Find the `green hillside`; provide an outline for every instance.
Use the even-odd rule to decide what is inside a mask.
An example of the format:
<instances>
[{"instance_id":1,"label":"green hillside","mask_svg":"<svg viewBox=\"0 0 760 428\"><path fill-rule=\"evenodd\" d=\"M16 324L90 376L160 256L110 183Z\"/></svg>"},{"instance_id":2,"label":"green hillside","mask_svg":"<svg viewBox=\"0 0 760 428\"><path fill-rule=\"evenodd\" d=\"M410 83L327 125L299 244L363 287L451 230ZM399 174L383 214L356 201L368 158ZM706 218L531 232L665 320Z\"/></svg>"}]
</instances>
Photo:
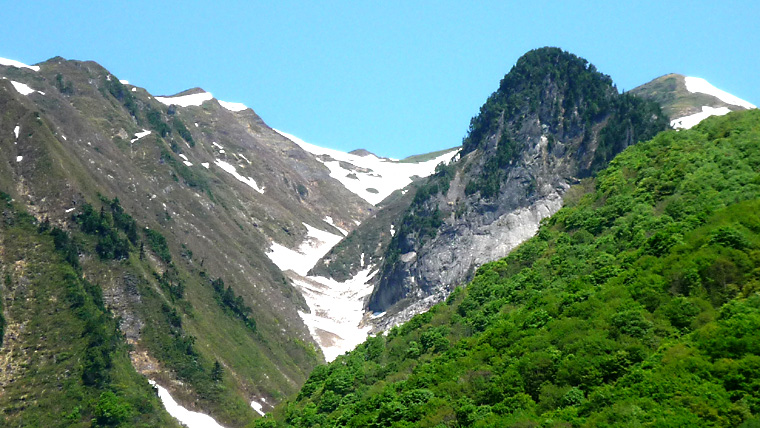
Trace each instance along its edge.
<instances>
[{"instance_id":1,"label":"green hillside","mask_svg":"<svg viewBox=\"0 0 760 428\"><path fill-rule=\"evenodd\" d=\"M566 194L564 208L543 223L537 235L503 259L481 266L469 286L457 289L447 300L383 336L374 337L329 365L317 367L297 397L279 406L274 416L259 420L257 426L443 427L447 426L758 426L760 410L760 112L754 110L706 120L691 131L668 131L625 150L594 178L583 181Z\"/></svg>"},{"instance_id":2,"label":"green hillside","mask_svg":"<svg viewBox=\"0 0 760 428\"><path fill-rule=\"evenodd\" d=\"M6 338L0 345L0 426L59 427L178 426L167 413L147 380L132 368L128 354L129 350L118 329L118 321L104 303L103 290L83 276L77 252L90 244L80 236L73 241L70 234L47 224L37 224L33 217L11 203L8 195L3 193L0 201L3 218L0 228L0 266L3 276L0 334Z\"/></svg>"}]
</instances>

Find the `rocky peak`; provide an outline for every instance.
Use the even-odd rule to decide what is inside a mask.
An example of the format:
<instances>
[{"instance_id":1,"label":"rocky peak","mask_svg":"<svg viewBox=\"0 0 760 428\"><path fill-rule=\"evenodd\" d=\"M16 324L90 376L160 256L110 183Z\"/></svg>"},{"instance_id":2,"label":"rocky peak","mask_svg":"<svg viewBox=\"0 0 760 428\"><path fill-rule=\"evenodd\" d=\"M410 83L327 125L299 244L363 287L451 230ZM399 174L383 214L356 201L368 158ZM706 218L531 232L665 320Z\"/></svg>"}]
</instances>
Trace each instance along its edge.
<instances>
[{"instance_id":1,"label":"rocky peak","mask_svg":"<svg viewBox=\"0 0 760 428\"><path fill-rule=\"evenodd\" d=\"M603 167L612 157L631 144L650 137L667 126L667 120L656 104L619 93L610 79L585 60L556 48L542 48L526 53L515 65L471 121L469 132L463 143L460 161L441 170L418 190L387 250L380 278L368 303L368 310L390 314L378 322L382 327L401 321L443 299L455 286L464 282L480 264L501 257L536 232L540 220L556 212L569 185Z\"/></svg>"}]
</instances>

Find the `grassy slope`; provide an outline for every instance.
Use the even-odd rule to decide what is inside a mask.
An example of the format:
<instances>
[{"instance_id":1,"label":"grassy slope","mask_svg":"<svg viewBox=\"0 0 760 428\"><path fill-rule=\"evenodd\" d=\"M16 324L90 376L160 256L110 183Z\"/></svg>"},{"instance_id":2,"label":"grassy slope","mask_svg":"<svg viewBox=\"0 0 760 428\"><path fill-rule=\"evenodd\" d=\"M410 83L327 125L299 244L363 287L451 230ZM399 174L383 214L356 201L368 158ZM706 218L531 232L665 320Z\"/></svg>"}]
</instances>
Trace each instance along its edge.
<instances>
[{"instance_id":1,"label":"grassy slope","mask_svg":"<svg viewBox=\"0 0 760 428\"><path fill-rule=\"evenodd\" d=\"M707 120L691 131L665 132L620 154L599 176L569 191L564 208L544 223L537 235L506 258L480 267L471 285L455 292L446 302L379 337L371 338L353 352L315 370L297 398L280 406L274 417L259 421L259 426L571 426L754 426L760 413L760 179L760 111L749 111Z\"/></svg>"},{"instance_id":2,"label":"grassy slope","mask_svg":"<svg viewBox=\"0 0 760 428\"><path fill-rule=\"evenodd\" d=\"M131 248L131 257L122 261L102 261L94 254L95 238L79 233L79 227L67 218L54 220L63 222L87 244L82 264L86 277L103 288L105 294L125 295L118 315L134 315L144 326L135 345L138 352L147 351L155 363L146 374L159 380L184 404L209 413L227 426L241 426L256 416L246 401L253 396L265 396L270 403L297 389L320 358L313 345L292 337L280 341L286 328L277 312L267 305L269 301L246 294L248 304L254 307L253 317L259 326L255 333L216 301L210 282L220 276L240 295L253 285L250 278L233 278L229 271L238 271L236 267L223 271L209 259L227 257L218 253L190 255L182 244L198 237L179 233L186 224L165 216L146 217L133 202L120 194L126 210L130 205L137 210L130 213L141 220L140 229L147 225L166 234L178 278L185 286L184 297L173 299L159 284L153 274L168 267L154 256L141 261L136 254L140 244ZM41 115L21 97L19 101L7 81L0 84L1 128L11 130L20 123L22 131L17 145L12 132L0 134L0 146L4 155L0 167L0 188L21 202L30 202L25 208L35 213L46 204L34 203L27 195L61 201L62 205L51 207L56 214L89 200L99 212L98 193L114 197L110 184L85 167L84 163L91 156L107 165L110 159L121 159L119 151L129 153L131 148L116 136L112 145L108 141L95 145L95 150L84 156L76 145L67 148L55 133L56 126L44 113L45 109L56 110L61 106L45 105ZM121 182L128 180L135 167L163 182L165 186L186 186L186 176L203 189L209 177L196 177L171 153L173 161L158 162L162 150L170 153L166 143L152 135L141 140L144 158L136 157L111 173L121 172ZM74 100L84 117L108 118L103 124L104 129L119 125L129 129L135 125L118 124L124 115L119 113L120 105L104 106L97 94L80 93ZM216 360L225 368L221 382L210 382L211 369ZM178 313L182 320L181 328L171 328L164 305ZM177 349L183 340L195 341L192 350L183 355ZM199 205L194 210L198 217L214 217ZM192 370L179 374L187 359L195 361ZM258 265L261 275L269 275L267 266ZM243 254L251 254L251 248L233 248ZM80 132L90 131L88 123L80 123ZM134 292L126 290L130 280L137 286ZM210 224L219 224L219 218L204 219ZM15 162L15 155L24 155L24 162ZM79 82L75 87L90 90L85 83ZM49 96L44 102L54 103L60 100ZM68 141L74 141L76 137L70 132ZM288 284L282 282L282 288L292 290ZM225 204L224 198L218 197L217 203ZM235 266L226 261L223 266ZM126 187L119 183L120 192Z\"/></svg>"},{"instance_id":3,"label":"grassy slope","mask_svg":"<svg viewBox=\"0 0 760 428\"><path fill-rule=\"evenodd\" d=\"M84 381L83 374L87 362L86 353L100 341L92 326L97 325L104 329L101 335L109 341L118 337L112 314L97 304L97 295L87 294L84 281L55 250L52 237L46 233L39 233L30 216L17 212L10 204L3 203L3 223L0 229L2 243L3 307L7 324L5 340L0 351L2 392L0 396L3 426L94 426L129 426L177 426L166 413L147 380L133 371L124 342L117 340L111 354L110 368L101 370L102 379L94 383ZM112 416L106 416L108 410L114 411Z\"/></svg>"}]
</instances>

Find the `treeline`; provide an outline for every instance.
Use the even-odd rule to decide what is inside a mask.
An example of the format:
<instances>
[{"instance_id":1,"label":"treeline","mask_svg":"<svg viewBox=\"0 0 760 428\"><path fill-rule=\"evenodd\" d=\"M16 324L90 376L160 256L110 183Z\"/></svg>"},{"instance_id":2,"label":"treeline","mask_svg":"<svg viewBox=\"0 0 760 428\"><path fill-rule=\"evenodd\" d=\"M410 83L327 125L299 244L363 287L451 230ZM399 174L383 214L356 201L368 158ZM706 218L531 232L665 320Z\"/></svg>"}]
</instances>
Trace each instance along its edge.
<instances>
[{"instance_id":1,"label":"treeline","mask_svg":"<svg viewBox=\"0 0 760 428\"><path fill-rule=\"evenodd\" d=\"M760 178L760 111L749 111L707 120L693 130L662 133L652 140L627 149L595 178L568 191L564 208L543 223L537 235L507 257L480 267L469 286L457 289L447 300L383 336L374 337L329 365L316 368L298 396L278 407L274 417L261 420L258 426L438 427L443 426L588 426L646 425L669 426L756 426L760 421Z\"/></svg>"}]
</instances>

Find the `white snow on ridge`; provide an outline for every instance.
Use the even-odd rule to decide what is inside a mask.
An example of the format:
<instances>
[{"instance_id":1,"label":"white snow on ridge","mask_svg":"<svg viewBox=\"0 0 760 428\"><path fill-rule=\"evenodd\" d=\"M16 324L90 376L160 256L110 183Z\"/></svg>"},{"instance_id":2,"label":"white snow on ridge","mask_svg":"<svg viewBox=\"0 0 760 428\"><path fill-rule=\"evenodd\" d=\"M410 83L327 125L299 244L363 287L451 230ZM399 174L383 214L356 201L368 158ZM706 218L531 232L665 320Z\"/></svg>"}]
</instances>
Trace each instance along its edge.
<instances>
[{"instance_id":1,"label":"white snow on ridge","mask_svg":"<svg viewBox=\"0 0 760 428\"><path fill-rule=\"evenodd\" d=\"M213 99L213 95L208 92L201 92L199 93L179 96L169 97L155 97L156 100L168 106L171 105L175 105L183 107L194 106L200 106L206 101Z\"/></svg>"},{"instance_id":2,"label":"white snow on ridge","mask_svg":"<svg viewBox=\"0 0 760 428\"><path fill-rule=\"evenodd\" d=\"M279 267L281 271L291 270L304 277L320 258L342 239L342 236L336 235L316 228L305 223L301 223L307 228L307 238L302 242L297 250L293 250L275 242L273 242L267 255L273 263Z\"/></svg>"},{"instance_id":3,"label":"white snow on ridge","mask_svg":"<svg viewBox=\"0 0 760 428\"><path fill-rule=\"evenodd\" d=\"M121 84L128 85L129 83L129 81L127 80L120 79L119 81Z\"/></svg>"},{"instance_id":4,"label":"white snow on ridge","mask_svg":"<svg viewBox=\"0 0 760 428\"><path fill-rule=\"evenodd\" d=\"M158 389L158 395L167 411L170 415L189 428L224 428L211 417L205 414L188 410L176 402L167 390L153 380L149 380L149 383Z\"/></svg>"},{"instance_id":5,"label":"white snow on ridge","mask_svg":"<svg viewBox=\"0 0 760 428\"><path fill-rule=\"evenodd\" d=\"M724 107L715 108L708 106L702 106L702 112L671 120L671 127L678 129L689 129L695 126L703 120L711 116L721 116L731 112L730 108Z\"/></svg>"},{"instance_id":6,"label":"white snow on ridge","mask_svg":"<svg viewBox=\"0 0 760 428\"><path fill-rule=\"evenodd\" d=\"M245 177L239 174L234 166L226 162L219 159L216 159L214 163L226 172L232 175L237 179L242 182L246 184L258 192L263 194L265 190L265 186L259 187L255 180L249 177Z\"/></svg>"},{"instance_id":7,"label":"white snow on ridge","mask_svg":"<svg viewBox=\"0 0 760 428\"><path fill-rule=\"evenodd\" d=\"M4 58L0 58L0 65L9 66L13 66L19 68L26 68L35 71L39 71L41 67L37 66L30 66L28 65L15 60Z\"/></svg>"},{"instance_id":8,"label":"white snow on ridge","mask_svg":"<svg viewBox=\"0 0 760 428\"><path fill-rule=\"evenodd\" d=\"M218 100L219 104L226 109L233 112L237 112L242 111L248 109L248 108L245 104L241 103L222 101L223 100Z\"/></svg>"},{"instance_id":9,"label":"white snow on ridge","mask_svg":"<svg viewBox=\"0 0 760 428\"><path fill-rule=\"evenodd\" d=\"M16 91L25 96L35 92L40 92L33 89L27 85L23 83L18 82L11 80L11 82L14 87Z\"/></svg>"},{"instance_id":10,"label":"white snow on ridge","mask_svg":"<svg viewBox=\"0 0 760 428\"><path fill-rule=\"evenodd\" d=\"M143 129L143 131L135 133L135 138L131 139L130 142L133 143L146 136L151 134L151 132L152 131Z\"/></svg>"},{"instance_id":11,"label":"white snow on ridge","mask_svg":"<svg viewBox=\"0 0 760 428\"><path fill-rule=\"evenodd\" d=\"M714 96L725 103L751 109L757 108L756 106L729 93L715 87L702 78L692 77L687 76L684 80L685 80L686 89L692 93L702 93Z\"/></svg>"},{"instance_id":12,"label":"white snow on ridge","mask_svg":"<svg viewBox=\"0 0 760 428\"><path fill-rule=\"evenodd\" d=\"M424 177L434 174L436 165L442 162L447 163L459 149L453 149L433 159L418 163L403 163L379 158L373 155L361 156L321 147L306 142L294 136L275 129L281 135L298 145L304 150L313 154L330 170L330 176L342 183L347 189L374 205L378 204L394 191L410 184L413 176ZM357 169L346 169L339 165L341 161L354 165ZM318 156L329 156L331 160L321 160Z\"/></svg>"},{"instance_id":13,"label":"white snow on ridge","mask_svg":"<svg viewBox=\"0 0 760 428\"><path fill-rule=\"evenodd\" d=\"M346 282L339 282L332 279L320 277L292 278L294 283L301 291L308 305L311 309L311 313L298 312L324 353L327 362L332 361L340 355L351 350L366 339L371 326L360 326L364 313L364 302L371 293L373 288L370 281L377 273L373 266L369 266Z\"/></svg>"}]
</instances>

